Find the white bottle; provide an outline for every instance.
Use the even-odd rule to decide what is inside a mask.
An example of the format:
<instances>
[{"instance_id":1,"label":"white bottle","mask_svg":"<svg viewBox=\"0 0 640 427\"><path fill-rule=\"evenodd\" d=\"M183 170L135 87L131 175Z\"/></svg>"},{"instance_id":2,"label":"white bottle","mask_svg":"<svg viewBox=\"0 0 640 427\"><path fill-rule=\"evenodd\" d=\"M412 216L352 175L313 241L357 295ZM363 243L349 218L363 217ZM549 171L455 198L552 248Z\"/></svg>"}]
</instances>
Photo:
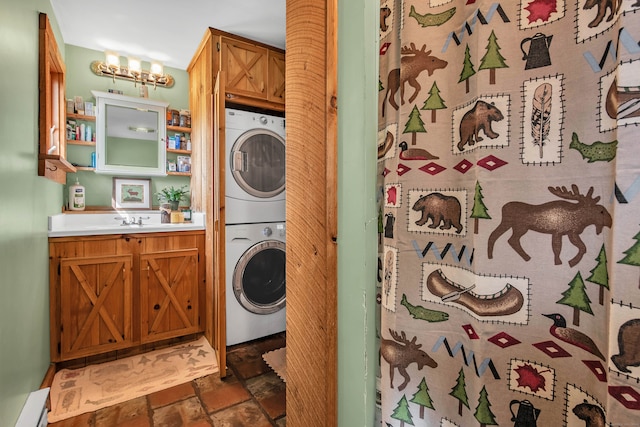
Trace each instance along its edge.
<instances>
[{"instance_id":1,"label":"white bottle","mask_svg":"<svg viewBox=\"0 0 640 427\"><path fill-rule=\"evenodd\" d=\"M79 210L85 210L85 187L80 184L78 179L76 176L76 183L69 187L69 209L78 211Z\"/></svg>"}]
</instances>

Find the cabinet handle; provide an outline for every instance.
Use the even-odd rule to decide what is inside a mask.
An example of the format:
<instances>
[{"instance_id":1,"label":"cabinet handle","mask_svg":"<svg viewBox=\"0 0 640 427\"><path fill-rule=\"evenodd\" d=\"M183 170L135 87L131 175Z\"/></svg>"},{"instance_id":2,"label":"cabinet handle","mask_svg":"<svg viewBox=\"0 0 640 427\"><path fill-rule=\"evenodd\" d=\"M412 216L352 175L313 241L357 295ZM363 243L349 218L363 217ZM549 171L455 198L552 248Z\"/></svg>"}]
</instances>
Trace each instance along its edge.
<instances>
[{"instance_id":1,"label":"cabinet handle","mask_svg":"<svg viewBox=\"0 0 640 427\"><path fill-rule=\"evenodd\" d=\"M155 310L159 310L160 306L159 304L155 304L153 308Z\"/></svg>"}]
</instances>

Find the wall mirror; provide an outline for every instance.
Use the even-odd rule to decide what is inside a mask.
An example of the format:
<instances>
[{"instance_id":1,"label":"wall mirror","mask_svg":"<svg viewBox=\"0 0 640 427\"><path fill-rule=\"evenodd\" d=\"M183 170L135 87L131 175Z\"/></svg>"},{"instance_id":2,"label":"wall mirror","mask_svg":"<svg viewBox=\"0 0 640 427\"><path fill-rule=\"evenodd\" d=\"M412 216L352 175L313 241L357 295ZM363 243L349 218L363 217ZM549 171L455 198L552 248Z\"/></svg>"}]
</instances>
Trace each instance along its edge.
<instances>
[{"instance_id":1,"label":"wall mirror","mask_svg":"<svg viewBox=\"0 0 640 427\"><path fill-rule=\"evenodd\" d=\"M40 12L39 17L39 141L38 174L61 184L66 183L66 173L77 171L66 159L66 141L59 131L65 127L65 66L58 48L55 37L48 18L46 14Z\"/></svg>"},{"instance_id":2,"label":"wall mirror","mask_svg":"<svg viewBox=\"0 0 640 427\"><path fill-rule=\"evenodd\" d=\"M167 102L157 101L102 92L93 91L96 101L97 110L96 127L96 172L110 174L153 176L166 175L166 146L165 142L166 130L165 122Z\"/></svg>"}]
</instances>

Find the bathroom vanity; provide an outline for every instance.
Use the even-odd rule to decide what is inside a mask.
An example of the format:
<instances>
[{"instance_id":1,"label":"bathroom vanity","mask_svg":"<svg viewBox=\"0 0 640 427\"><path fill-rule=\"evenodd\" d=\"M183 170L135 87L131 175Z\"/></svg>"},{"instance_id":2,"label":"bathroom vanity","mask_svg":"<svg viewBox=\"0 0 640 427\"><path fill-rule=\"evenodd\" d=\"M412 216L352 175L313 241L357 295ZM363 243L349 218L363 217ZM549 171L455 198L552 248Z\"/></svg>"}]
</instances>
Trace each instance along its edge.
<instances>
[{"instance_id":1,"label":"bathroom vanity","mask_svg":"<svg viewBox=\"0 0 640 427\"><path fill-rule=\"evenodd\" d=\"M158 211L145 212L141 214L117 213L58 214L49 218L51 361L57 362L126 349L171 338L198 333L204 331L205 289L204 214L194 213L193 222L178 224L161 224Z\"/></svg>"}]
</instances>

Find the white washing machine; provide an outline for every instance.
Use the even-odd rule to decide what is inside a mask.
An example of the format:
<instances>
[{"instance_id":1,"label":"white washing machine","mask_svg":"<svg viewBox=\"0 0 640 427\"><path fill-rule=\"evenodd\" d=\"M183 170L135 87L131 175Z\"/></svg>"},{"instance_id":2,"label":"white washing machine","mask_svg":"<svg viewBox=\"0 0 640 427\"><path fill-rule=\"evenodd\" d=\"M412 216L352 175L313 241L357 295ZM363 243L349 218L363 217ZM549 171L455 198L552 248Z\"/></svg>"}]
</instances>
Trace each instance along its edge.
<instances>
[{"instance_id":1,"label":"white washing machine","mask_svg":"<svg viewBox=\"0 0 640 427\"><path fill-rule=\"evenodd\" d=\"M285 118L234 109L226 109L226 135L225 148L227 163L225 175L225 212L226 224L259 223L285 221Z\"/></svg>"},{"instance_id":2,"label":"white washing machine","mask_svg":"<svg viewBox=\"0 0 640 427\"><path fill-rule=\"evenodd\" d=\"M284 331L286 327L285 308L286 304L285 257L285 243L286 229L284 222L226 225L226 325L227 345L234 345Z\"/></svg>"}]
</instances>

